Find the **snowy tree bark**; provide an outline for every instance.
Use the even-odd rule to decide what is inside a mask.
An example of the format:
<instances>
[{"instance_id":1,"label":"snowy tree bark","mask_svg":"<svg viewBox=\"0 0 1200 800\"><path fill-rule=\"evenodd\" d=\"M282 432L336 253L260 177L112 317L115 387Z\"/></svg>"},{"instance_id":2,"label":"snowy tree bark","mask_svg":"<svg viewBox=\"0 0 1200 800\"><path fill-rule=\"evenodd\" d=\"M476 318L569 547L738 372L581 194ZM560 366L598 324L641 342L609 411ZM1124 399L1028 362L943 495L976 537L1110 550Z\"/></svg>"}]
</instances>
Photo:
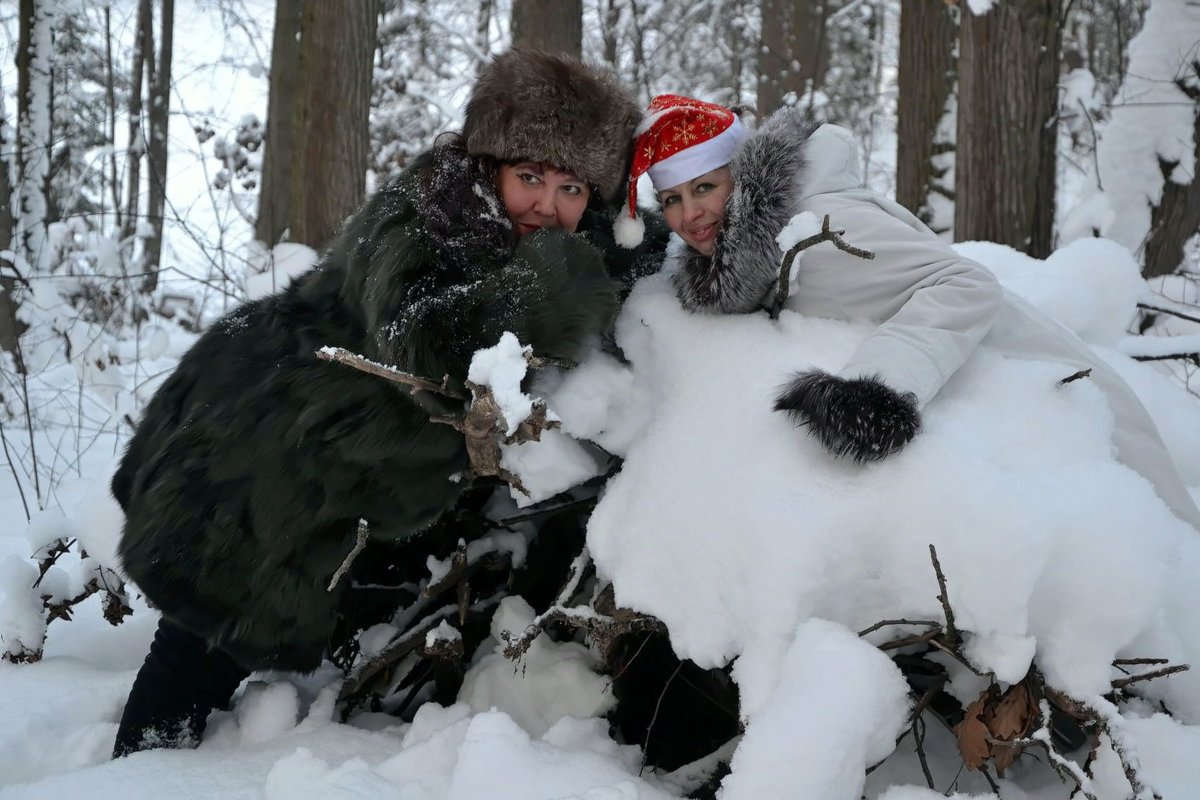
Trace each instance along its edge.
<instances>
[{"instance_id":1,"label":"snowy tree bark","mask_svg":"<svg viewBox=\"0 0 1200 800\"><path fill-rule=\"evenodd\" d=\"M161 261L167 178L168 136L173 44L174 0L161 0L160 31L157 59L157 66L151 74L149 93L150 110L148 116L150 135L148 146L149 188L147 214L154 233L146 240L144 260L146 275L141 290L149 294L156 289ZM147 57L153 62L154 54L150 53Z\"/></svg>"},{"instance_id":2,"label":"snowy tree bark","mask_svg":"<svg viewBox=\"0 0 1200 800\"><path fill-rule=\"evenodd\" d=\"M809 93L821 87L828 63L825 35L825 25L834 0L761 0L762 29L758 65L758 91L757 112L761 119L783 105L799 103Z\"/></svg>"},{"instance_id":3,"label":"snowy tree bark","mask_svg":"<svg viewBox=\"0 0 1200 800\"><path fill-rule=\"evenodd\" d=\"M12 212L13 180L16 173L15 164L16 143L14 133L14 128L9 119L2 85L0 85L0 251L12 250L13 244L14 220ZM17 341L20 331L16 315L16 282L10 258L0 258L0 350L11 353L20 369Z\"/></svg>"},{"instance_id":4,"label":"snowy tree bark","mask_svg":"<svg viewBox=\"0 0 1200 800\"><path fill-rule=\"evenodd\" d=\"M978 15L964 7L961 20L957 133L955 235L959 240L980 239L1006 244L1040 259L1052 252L1055 208L1058 89L1062 0L1007 0Z\"/></svg>"},{"instance_id":5,"label":"snowy tree bark","mask_svg":"<svg viewBox=\"0 0 1200 800\"><path fill-rule=\"evenodd\" d=\"M369 157L369 104L380 0L367 0L345 5L314 0L304 0L300 26L299 91L295 116L293 166L290 172L290 226L293 240L320 249L363 200Z\"/></svg>"},{"instance_id":6,"label":"snowy tree bark","mask_svg":"<svg viewBox=\"0 0 1200 800\"><path fill-rule=\"evenodd\" d=\"M18 122L16 134L18 149L17 207L14 222L13 249L17 256L17 268L40 272L48 271L52 261L47 234L47 196L50 163L52 102L51 69L53 54L53 27L59 4L50 0L22 0L20 4L20 45L17 55L18 79Z\"/></svg>"},{"instance_id":7,"label":"snowy tree bark","mask_svg":"<svg viewBox=\"0 0 1200 800\"><path fill-rule=\"evenodd\" d=\"M1200 163L1200 60L1192 63L1190 80L1182 77L1178 82L1181 90L1197 105L1194 112L1192 167L1189 182L1181 183L1175 179L1175 173L1181 166L1179 162L1160 161L1164 183L1161 202L1151 210L1150 231L1146 241L1143 273L1147 278L1175 273L1184 260L1185 247L1190 239L1200 233L1200 182L1196 175L1196 165Z\"/></svg>"},{"instance_id":8,"label":"snowy tree bark","mask_svg":"<svg viewBox=\"0 0 1200 800\"><path fill-rule=\"evenodd\" d=\"M290 212L290 190L295 131L296 100L300 45L299 41L302 0L276 0L272 49L267 124L256 233L256 238L268 246L278 243L287 229Z\"/></svg>"},{"instance_id":9,"label":"snowy tree bark","mask_svg":"<svg viewBox=\"0 0 1200 800\"><path fill-rule=\"evenodd\" d=\"M934 214L930 204L930 192L945 190L936 183L949 170L945 165L934 166L934 156L938 154L940 162L952 158L954 142L941 140L937 135L955 84L954 49L958 33L955 13L951 6L919 0L901 0L898 84L896 199L928 224L933 222Z\"/></svg>"},{"instance_id":10,"label":"snowy tree bark","mask_svg":"<svg viewBox=\"0 0 1200 800\"><path fill-rule=\"evenodd\" d=\"M1147 277L1175 272L1182 260L1184 243L1200 228L1200 189L1195 178L1200 139L1197 116L1200 111L1200 84L1195 47L1200 38L1200 6L1189 0L1156 0L1146 11L1143 28L1130 43L1128 69L1112 108L1111 120L1102 128L1096 155L1097 191L1104 203L1091 203L1106 210L1106 218L1088 219L1078 227L1095 229L1144 257L1143 270Z\"/></svg>"},{"instance_id":11,"label":"snowy tree bark","mask_svg":"<svg viewBox=\"0 0 1200 800\"><path fill-rule=\"evenodd\" d=\"M513 46L528 49L563 53L576 57L582 54L582 0L513 0L511 21Z\"/></svg>"},{"instance_id":12,"label":"snowy tree bark","mask_svg":"<svg viewBox=\"0 0 1200 800\"><path fill-rule=\"evenodd\" d=\"M141 159L146 146L142 124L143 107L142 102L143 81L147 60L152 58L152 49L149 45L152 21L151 0L139 0L137 25L132 65L128 112L129 122L129 141L126 157L126 207L121 233L121 240L130 240L137 228L141 181Z\"/></svg>"}]
</instances>

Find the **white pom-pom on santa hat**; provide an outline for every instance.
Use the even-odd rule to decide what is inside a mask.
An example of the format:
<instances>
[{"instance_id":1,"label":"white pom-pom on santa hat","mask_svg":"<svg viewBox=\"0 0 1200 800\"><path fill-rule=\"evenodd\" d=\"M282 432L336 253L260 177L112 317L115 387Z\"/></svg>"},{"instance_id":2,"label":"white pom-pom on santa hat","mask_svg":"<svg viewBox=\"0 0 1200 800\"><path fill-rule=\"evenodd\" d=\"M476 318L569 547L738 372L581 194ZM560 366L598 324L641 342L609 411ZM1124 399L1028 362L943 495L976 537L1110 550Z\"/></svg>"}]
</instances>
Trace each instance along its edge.
<instances>
[{"instance_id":1,"label":"white pom-pom on santa hat","mask_svg":"<svg viewBox=\"0 0 1200 800\"><path fill-rule=\"evenodd\" d=\"M622 247L629 249L634 249L642 243L645 231L645 224L643 219L632 212L627 202L622 207L613 225L613 230L616 242Z\"/></svg>"}]
</instances>

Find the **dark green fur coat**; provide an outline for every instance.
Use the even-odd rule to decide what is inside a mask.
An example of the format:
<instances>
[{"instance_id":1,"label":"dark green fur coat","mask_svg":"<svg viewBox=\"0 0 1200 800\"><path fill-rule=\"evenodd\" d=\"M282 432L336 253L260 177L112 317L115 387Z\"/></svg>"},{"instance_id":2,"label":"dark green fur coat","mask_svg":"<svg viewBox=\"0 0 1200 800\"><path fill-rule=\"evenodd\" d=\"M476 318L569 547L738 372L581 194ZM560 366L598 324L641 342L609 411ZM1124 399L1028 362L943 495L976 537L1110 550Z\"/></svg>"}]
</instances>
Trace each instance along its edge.
<instances>
[{"instance_id":1,"label":"dark green fur coat","mask_svg":"<svg viewBox=\"0 0 1200 800\"><path fill-rule=\"evenodd\" d=\"M575 360L612 323L622 285L656 264L662 231L638 252L620 251L611 242L609 214L590 207L576 235L548 229L516 241L489 175L457 145L443 145L426 153L376 194L349 222L317 266L280 293L244 305L220 320L198 340L150 402L111 485L127 516L119 552L126 571L162 614L232 655L246 668L315 669L334 625L341 588L326 592L331 577L352 547L358 519L367 519L373 539L402 539L425 529L454 504L466 483L450 479L468 466L461 433L427 421L427 412L394 383L315 358L317 348L337 345L424 377L464 376L473 351L492 345L508 330L540 355Z\"/></svg>"}]
</instances>

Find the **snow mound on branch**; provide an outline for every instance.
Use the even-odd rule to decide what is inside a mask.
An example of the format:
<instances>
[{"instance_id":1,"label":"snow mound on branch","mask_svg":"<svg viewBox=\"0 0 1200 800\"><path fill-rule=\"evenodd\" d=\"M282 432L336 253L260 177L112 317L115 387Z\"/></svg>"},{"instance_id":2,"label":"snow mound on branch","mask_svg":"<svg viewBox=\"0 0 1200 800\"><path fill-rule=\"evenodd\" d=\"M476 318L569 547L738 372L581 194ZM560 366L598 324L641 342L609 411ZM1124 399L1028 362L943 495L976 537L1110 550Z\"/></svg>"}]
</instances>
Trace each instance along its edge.
<instances>
[{"instance_id":1,"label":"snow mound on branch","mask_svg":"<svg viewBox=\"0 0 1200 800\"><path fill-rule=\"evenodd\" d=\"M1071 370L1059 364L1007 359L984 346L924 410L924 430L903 452L866 468L835 460L770 404L778 388L794 370L816 367L836 372L870 331L871 326L807 318L787 311L774 323L765 315L716 316L687 314L676 303L665 275L647 277L635 288L618 322L618 341L632 364L633 389L648 406L622 420L617 402L604 426L625 429L625 467L610 483L591 520L587 539L601 574L613 581L618 603L662 618L678 654L708 668L772 647L736 670L746 708L760 707L771 694L798 626L816 616L858 631L886 618L941 619L929 544L935 545L949 584L949 599L978 666L1011 680L1034 656L1052 686L1088 698L1108 691L1114 656L1152 654L1186 663L1200 663L1200 626L1194 609L1200 606L1196 532L1173 516L1142 477L1113 459L1112 417L1099 389L1085 380L1057 385ZM1149 693L1171 691L1186 719L1200 719L1200 682L1189 673L1146 687ZM559 391L605 397L611 388L577 384L608 374L602 370L568 375ZM872 635L871 642L894 635L886 630Z\"/></svg>"},{"instance_id":2,"label":"snow mound on branch","mask_svg":"<svg viewBox=\"0 0 1200 800\"><path fill-rule=\"evenodd\" d=\"M760 666L775 674L774 685L765 697L743 697L742 713L752 721L733 758L731 775L723 782L722 800L754 800L771 797L799 797L828 798L860 796L865 779L863 765L880 761L894 749L896 737L906 724L908 686L885 654L839 625L816 619L801 623L790 643L760 641L743 655L733 670L738 683L756 684L746 676ZM776 765L805 763L805 769L779 770ZM782 657L774 650L785 647Z\"/></svg>"},{"instance_id":3,"label":"snow mound on branch","mask_svg":"<svg viewBox=\"0 0 1200 800\"><path fill-rule=\"evenodd\" d=\"M1128 250L1113 241L1096 238L1077 239L1054 252L1044 261L1027 256L1008 246L989 242L966 242L953 245L957 252L989 268L1006 288L1064 325L1087 343L1095 346L1114 347L1126 334L1128 325L1136 312L1136 305L1148 291L1138 265Z\"/></svg>"},{"instance_id":4,"label":"snow mound on branch","mask_svg":"<svg viewBox=\"0 0 1200 800\"><path fill-rule=\"evenodd\" d=\"M616 701L606 688L610 680L592 670L594 659L588 649L575 642L554 643L544 633L538 635L518 665L503 656L505 632L519 638L534 619L534 610L521 597L508 597L502 601L492 620L491 633L496 645L493 652L483 656L466 674L458 699L477 711L497 709L505 712L531 736L542 737L561 719L568 716L582 718L599 716L608 711Z\"/></svg>"}]
</instances>

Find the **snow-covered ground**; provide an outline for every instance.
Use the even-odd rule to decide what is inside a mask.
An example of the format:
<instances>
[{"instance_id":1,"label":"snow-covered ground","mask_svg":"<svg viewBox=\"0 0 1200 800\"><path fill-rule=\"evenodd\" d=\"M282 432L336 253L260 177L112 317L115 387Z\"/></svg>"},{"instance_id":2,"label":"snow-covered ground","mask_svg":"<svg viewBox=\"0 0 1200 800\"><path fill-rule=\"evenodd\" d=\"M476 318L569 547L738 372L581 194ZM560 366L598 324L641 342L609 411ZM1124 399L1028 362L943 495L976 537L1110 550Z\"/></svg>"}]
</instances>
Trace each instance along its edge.
<instances>
[{"instance_id":1,"label":"snow-covered ground","mask_svg":"<svg viewBox=\"0 0 1200 800\"><path fill-rule=\"evenodd\" d=\"M567 431L594 439L628 458L592 517L588 543L602 573L614 582L618 601L664 619L677 652L708 667L734 660L746 726L721 797L933 798L949 787L979 797L991 792L977 773L963 773L951 735L931 724L925 747L939 793L929 793L908 740L866 779L863 769L891 753L908 709L907 686L885 655L853 632L884 618L938 619L941 612L927 545L936 544L971 659L1006 683L1020 679L1034 659L1051 684L1101 705L1115 657L1153 656L1200 664L1200 534L1171 516L1145 480L1113 459L1110 415L1099 391L1084 379L1059 387L1063 365L1019 361L982 351L925 410L925 430L903 453L867 469L833 462L769 405L773 390L790 371L814 364L835 370L869 329L795 314L706 317L682 313L662 275L638 285L617 326L631 368L599 355L554 384L549 396ZM90 797L405 798L650 798L680 796L688 776L641 774L639 750L612 742L602 716L613 701L585 646L540 640L520 672L485 644L454 707L423 706L411 725L378 713L334 723L334 669L311 676L257 675L242 688L233 712L217 712L198 751L140 753L117 762L107 760L120 708L154 630L155 615L141 604L121 628L107 626L94 598L71 621L51 624L43 661L29 665L0 664L0 798ZM1042 263L986 242L960 246L995 270L1010 287L1088 339L1131 381L1159 422L1190 486L1200 485L1200 464L1193 454L1200 402L1171 377L1116 350L1133 346L1121 334L1145 288L1124 251L1101 242L1079 242ZM1200 739L1200 674L1187 673L1146 683L1145 698L1121 709L1119 735L1140 761L1141 777L1167 799L1200 795L1200 766L1191 755ZM27 531L13 483L0 484L0 513L13 522L0 537L0 553L23 557L50 535L76 534L99 559L112 552L121 518L106 490L112 443L93 449L59 495L65 514L45 513ZM1000 781L1004 798L1066 798L1070 792L1037 758L1026 756ZM1124 798L1129 790L1113 751L1103 747L1091 788L1098 798ZM516 598L504 602L493 631L524 629L532 613ZM970 703L983 682L950 661L955 696ZM521 350L512 342L489 355L492 380L498 383ZM68 561L57 581L69 588L81 569Z\"/></svg>"},{"instance_id":2,"label":"snow-covered ground","mask_svg":"<svg viewBox=\"0 0 1200 800\"><path fill-rule=\"evenodd\" d=\"M1113 676L1112 657L1155 656L1200 665L1200 534L1171 517L1145 481L1112 458L1110 413L1086 379L1057 388L1062 365L1013 361L986 350L926 409L924 433L897 457L865 469L834 463L769 405L774 389L792 371L812 365L837 368L868 329L795 315L700 318L682 314L661 277L639 285L619 322L620 341L633 367L599 356L545 388L566 429L629 458L597 509L589 535L590 550L622 602L665 619L676 651L708 667L735 659L746 727L722 790L723 799L788 797L905 800L992 796L982 776L963 771L952 734L931 722L925 745L936 792L928 791L910 735L892 752L907 710L906 687L887 657L853 632L886 617L940 618L928 544L936 544L972 659L1005 682L1019 679L1033 660L1056 686L1093 701ZM134 615L117 628L103 621L97 596L48 629L44 658L36 664L0 664L0 798L207 798L461 800L472 798L628 800L679 796L694 783L691 775L642 772L639 750L612 741L602 716L614 699L584 645L538 640L519 672L493 646L482 646L456 706L424 705L411 723L369 712L335 723L335 672L256 675L240 689L232 712L215 712L200 749L108 759L121 707L154 632L157 616L133 595ZM111 565L122 518L106 487L123 439L122 414L137 412L194 337L162 323L128 341L104 388L95 372L55 362L38 377L48 410L35 446L55 467L51 511L38 514L29 481L18 484L0 467L0 628L41 637L11 588L30 575L32 550L56 535L76 536L96 561ZM988 242L959 247L996 271L1008 287L1085 338L1134 387L1154 418L1194 496L1200 497L1200 402L1161 366L1128 358L1194 349L1200 325L1174 320L1170 340L1125 336L1135 303L1147 291L1127 254L1085 241L1040 263ZM182 8L176 40L177 112L208 113L220 128L265 108L264 58L227 31L213 3ZM1168 800L1200 797L1200 672L1147 682L1145 700L1123 706L1117 728L1147 784ZM169 284L208 275L214 257L239 262L218 272L240 276L245 224L227 200L208 194L209 176L185 116L173 118L170 185L181 224L168 232ZM504 460L541 497L558 490L565 462L581 480L590 464L566 435L555 433L540 447L511 448ZM999 783L1004 800L1064 800L1071 794L1035 752L1021 758ZM1118 758L1105 746L1095 767L1092 791L1105 800L1129 795ZM277 253L281 276L261 275L229 293L265 294L313 254L286 246ZM90 576L92 566L69 556L45 583L66 596ZM531 610L512 598L498 612L493 632L524 629ZM950 662L955 695L969 703L980 692L980 679ZM233 300L214 288L202 297L208 319ZM886 175L892 139L874 142ZM251 3L249 18L270 19L270 3ZM1191 284L1167 295L1196 300ZM865 767L887 756L883 766L864 778Z\"/></svg>"}]
</instances>

